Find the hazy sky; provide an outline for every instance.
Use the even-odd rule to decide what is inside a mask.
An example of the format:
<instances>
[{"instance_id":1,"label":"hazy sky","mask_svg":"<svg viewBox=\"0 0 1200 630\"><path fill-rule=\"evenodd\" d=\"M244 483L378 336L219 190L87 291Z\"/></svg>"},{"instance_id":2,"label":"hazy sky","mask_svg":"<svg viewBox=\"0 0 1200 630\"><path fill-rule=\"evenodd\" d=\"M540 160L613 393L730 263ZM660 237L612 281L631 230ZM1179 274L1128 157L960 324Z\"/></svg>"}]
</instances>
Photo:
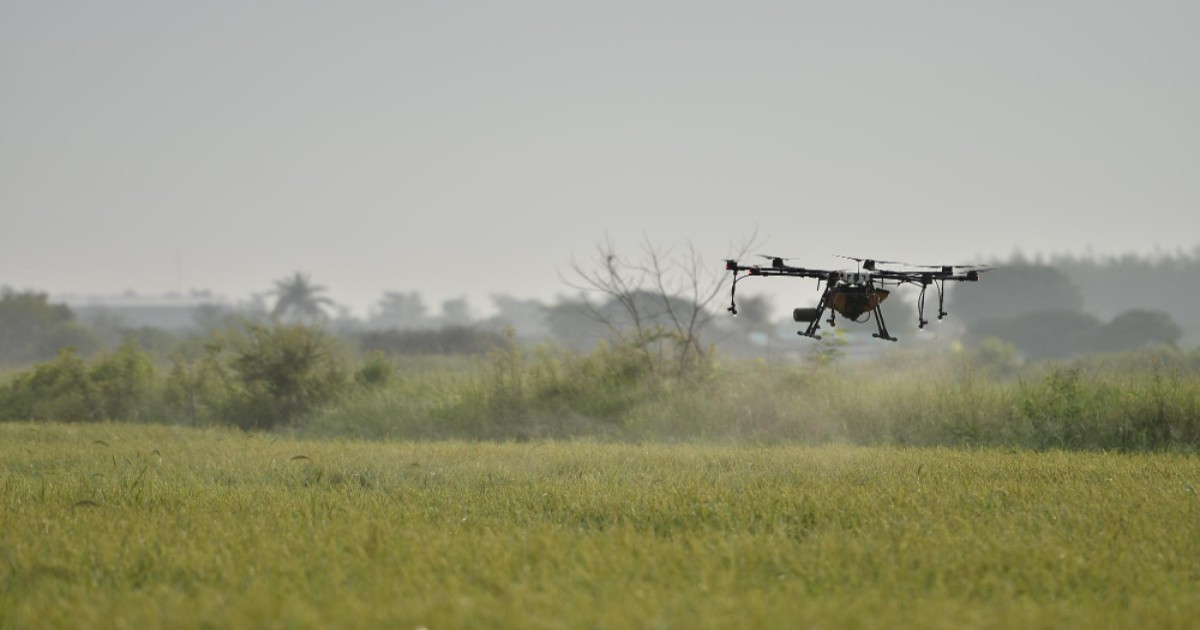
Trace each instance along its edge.
<instances>
[{"instance_id":1,"label":"hazy sky","mask_svg":"<svg viewBox=\"0 0 1200 630\"><path fill-rule=\"evenodd\" d=\"M465 294L482 310L492 293L544 298L570 292L558 275L574 255L585 259L606 233L623 248L635 248L643 237L666 246L690 239L719 266L730 245L757 229L767 251L836 266L835 252L936 263L1023 252L1119 253L1194 248L1200 239L1200 2L694 2L301 2L72 2L0 0L0 285L65 293L162 292L197 288L242 298L299 269L329 288L329 296L362 312L385 290L420 290L430 303Z\"/></svg>"}]
</instances>

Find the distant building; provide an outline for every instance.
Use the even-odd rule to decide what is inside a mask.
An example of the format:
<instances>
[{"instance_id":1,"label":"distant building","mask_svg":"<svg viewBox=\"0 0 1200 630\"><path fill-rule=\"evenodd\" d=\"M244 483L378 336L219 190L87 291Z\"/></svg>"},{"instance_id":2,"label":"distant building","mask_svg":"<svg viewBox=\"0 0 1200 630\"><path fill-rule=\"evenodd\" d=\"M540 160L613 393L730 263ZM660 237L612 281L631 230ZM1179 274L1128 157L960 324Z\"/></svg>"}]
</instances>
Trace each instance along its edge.
<instances>
[{"instance_id":1,"label":"distant building","mask_svg":"<svg viewBox=\"0 0 1200 630\"><path fill-rule=\"evenodd\" d=\"M231 311L235 306L225 298L203 291L185 295L175 293L153 296L130 293L118 295L90 295L86 296L70 295L58 296L54 301L67 304L82 322L109 321L124 328L152 327L173 331L181 331L198 327L197 316L206 311Z\"/></svg>"}]
</instances>

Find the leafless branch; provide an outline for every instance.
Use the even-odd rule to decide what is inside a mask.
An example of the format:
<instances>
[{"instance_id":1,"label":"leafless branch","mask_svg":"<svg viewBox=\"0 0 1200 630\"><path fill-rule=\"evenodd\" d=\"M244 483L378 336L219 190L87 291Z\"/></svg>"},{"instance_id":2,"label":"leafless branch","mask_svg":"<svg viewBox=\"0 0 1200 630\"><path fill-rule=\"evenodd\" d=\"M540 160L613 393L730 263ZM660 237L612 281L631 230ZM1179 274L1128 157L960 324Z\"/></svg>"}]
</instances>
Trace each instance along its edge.
<instances>
[{"instance_id":1,"label":"leafless branch","mask_svg":"<svg viewBox=\"0 0 1200 630\"><path fill-rule=\"evenodd\" d=\"M728 278L714 261L707 260L691 242L686 242L684 251L678 254L670 248L658 248L646 238L642 244L640 259L629 261L620 255L611 238L607 237L596 247L595 260L587 266L572 258L570 267L574 277L563 279L568 285L578 290L585 306L592 317L607 327L615 339L628 339L649 361L670 354L676 370L683 371L702 359L705 352L699 336L713 316L710 306L720 293ZM738 247L734 257L740 257L757 242L756 235L752 235ZM594 299L597 295L604 301L597 303Z\"/></svg>"}]
</instances>

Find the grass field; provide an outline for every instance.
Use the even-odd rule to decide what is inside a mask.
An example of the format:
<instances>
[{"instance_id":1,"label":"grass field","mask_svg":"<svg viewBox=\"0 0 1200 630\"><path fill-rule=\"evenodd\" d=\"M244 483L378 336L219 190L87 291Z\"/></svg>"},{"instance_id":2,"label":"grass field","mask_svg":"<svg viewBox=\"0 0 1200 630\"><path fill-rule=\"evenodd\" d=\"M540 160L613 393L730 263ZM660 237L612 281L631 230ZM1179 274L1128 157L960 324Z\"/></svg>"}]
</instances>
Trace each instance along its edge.
<instances>
[{"instance_id":1,"label":"grass field","mask_svg":"<svg viewBox=\"0 0 1200 630\"><path fill-rule=\"evenodd\" d=\"M514 443L309 441L222 429L187 429L160 425L0 423L0 627L380 627L663 628L818 627L1193 627L1200 611L1200 457L1184 454L1132 454L842 446L739 446L541 442Z\"/></svg>"}]
</instances>

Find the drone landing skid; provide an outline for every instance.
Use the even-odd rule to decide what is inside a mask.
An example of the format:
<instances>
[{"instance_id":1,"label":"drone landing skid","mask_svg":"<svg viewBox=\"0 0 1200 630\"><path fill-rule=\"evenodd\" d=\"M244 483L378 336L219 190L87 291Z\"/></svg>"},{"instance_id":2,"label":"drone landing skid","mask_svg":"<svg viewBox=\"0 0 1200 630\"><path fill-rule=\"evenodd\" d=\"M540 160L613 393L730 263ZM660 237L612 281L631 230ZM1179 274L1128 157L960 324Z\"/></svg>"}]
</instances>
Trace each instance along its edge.
<instances>
[{"instance_id":1,"label":"drone landing skid","mask_svg":"<svg viewBox=\"0 0 1200 630\"><path fill-rule=\"evenodd\" d=\"M888 331L878 306L872 311L878 326L878 332L872 334L872 338L895 342L899 339L891 335ZM799 336L803 336L818 340L822 339L822 336L816 332L820 329L819 320L814 319L805 330L796 332ZM832 317L828 320L831 326L836 326Z\"/></svg>"},{"instance_id":2,"label":"drone landing skid","mask_svg":"<svg viewBox=\"0 0 1200 630\"><path fill-rule=\"evenodd\" d=\"M805 317L811 317L809 324L805 330L796 332L799 335L819 340L823 337L817 333L820 327L821 317L826 310L830 310L830 315L827 321L831 327L836 327L836 311L828 305L834 290L828 288L823 294L816 308L811 311L805 313ZM873 316L877 324L878 331L871 336L878 339L896 342L899 339L889 334L880 306L882 300L878 300L869 311ZM800 313L803 309L796 309L796 314Z\"/></svg>"},{"instance_id":3,"label":"drone landing skid","mask_svg":"<svg viewBox=\"0 0 1200 630\"><path fill-rule=\"evenodd\" d=\"M875 338L895 342L899 339L890 335L888 332L880 307L876 306L874 310L874 316L877 323L879 331L872 336Z\"/></svg>"}]
</instances>

